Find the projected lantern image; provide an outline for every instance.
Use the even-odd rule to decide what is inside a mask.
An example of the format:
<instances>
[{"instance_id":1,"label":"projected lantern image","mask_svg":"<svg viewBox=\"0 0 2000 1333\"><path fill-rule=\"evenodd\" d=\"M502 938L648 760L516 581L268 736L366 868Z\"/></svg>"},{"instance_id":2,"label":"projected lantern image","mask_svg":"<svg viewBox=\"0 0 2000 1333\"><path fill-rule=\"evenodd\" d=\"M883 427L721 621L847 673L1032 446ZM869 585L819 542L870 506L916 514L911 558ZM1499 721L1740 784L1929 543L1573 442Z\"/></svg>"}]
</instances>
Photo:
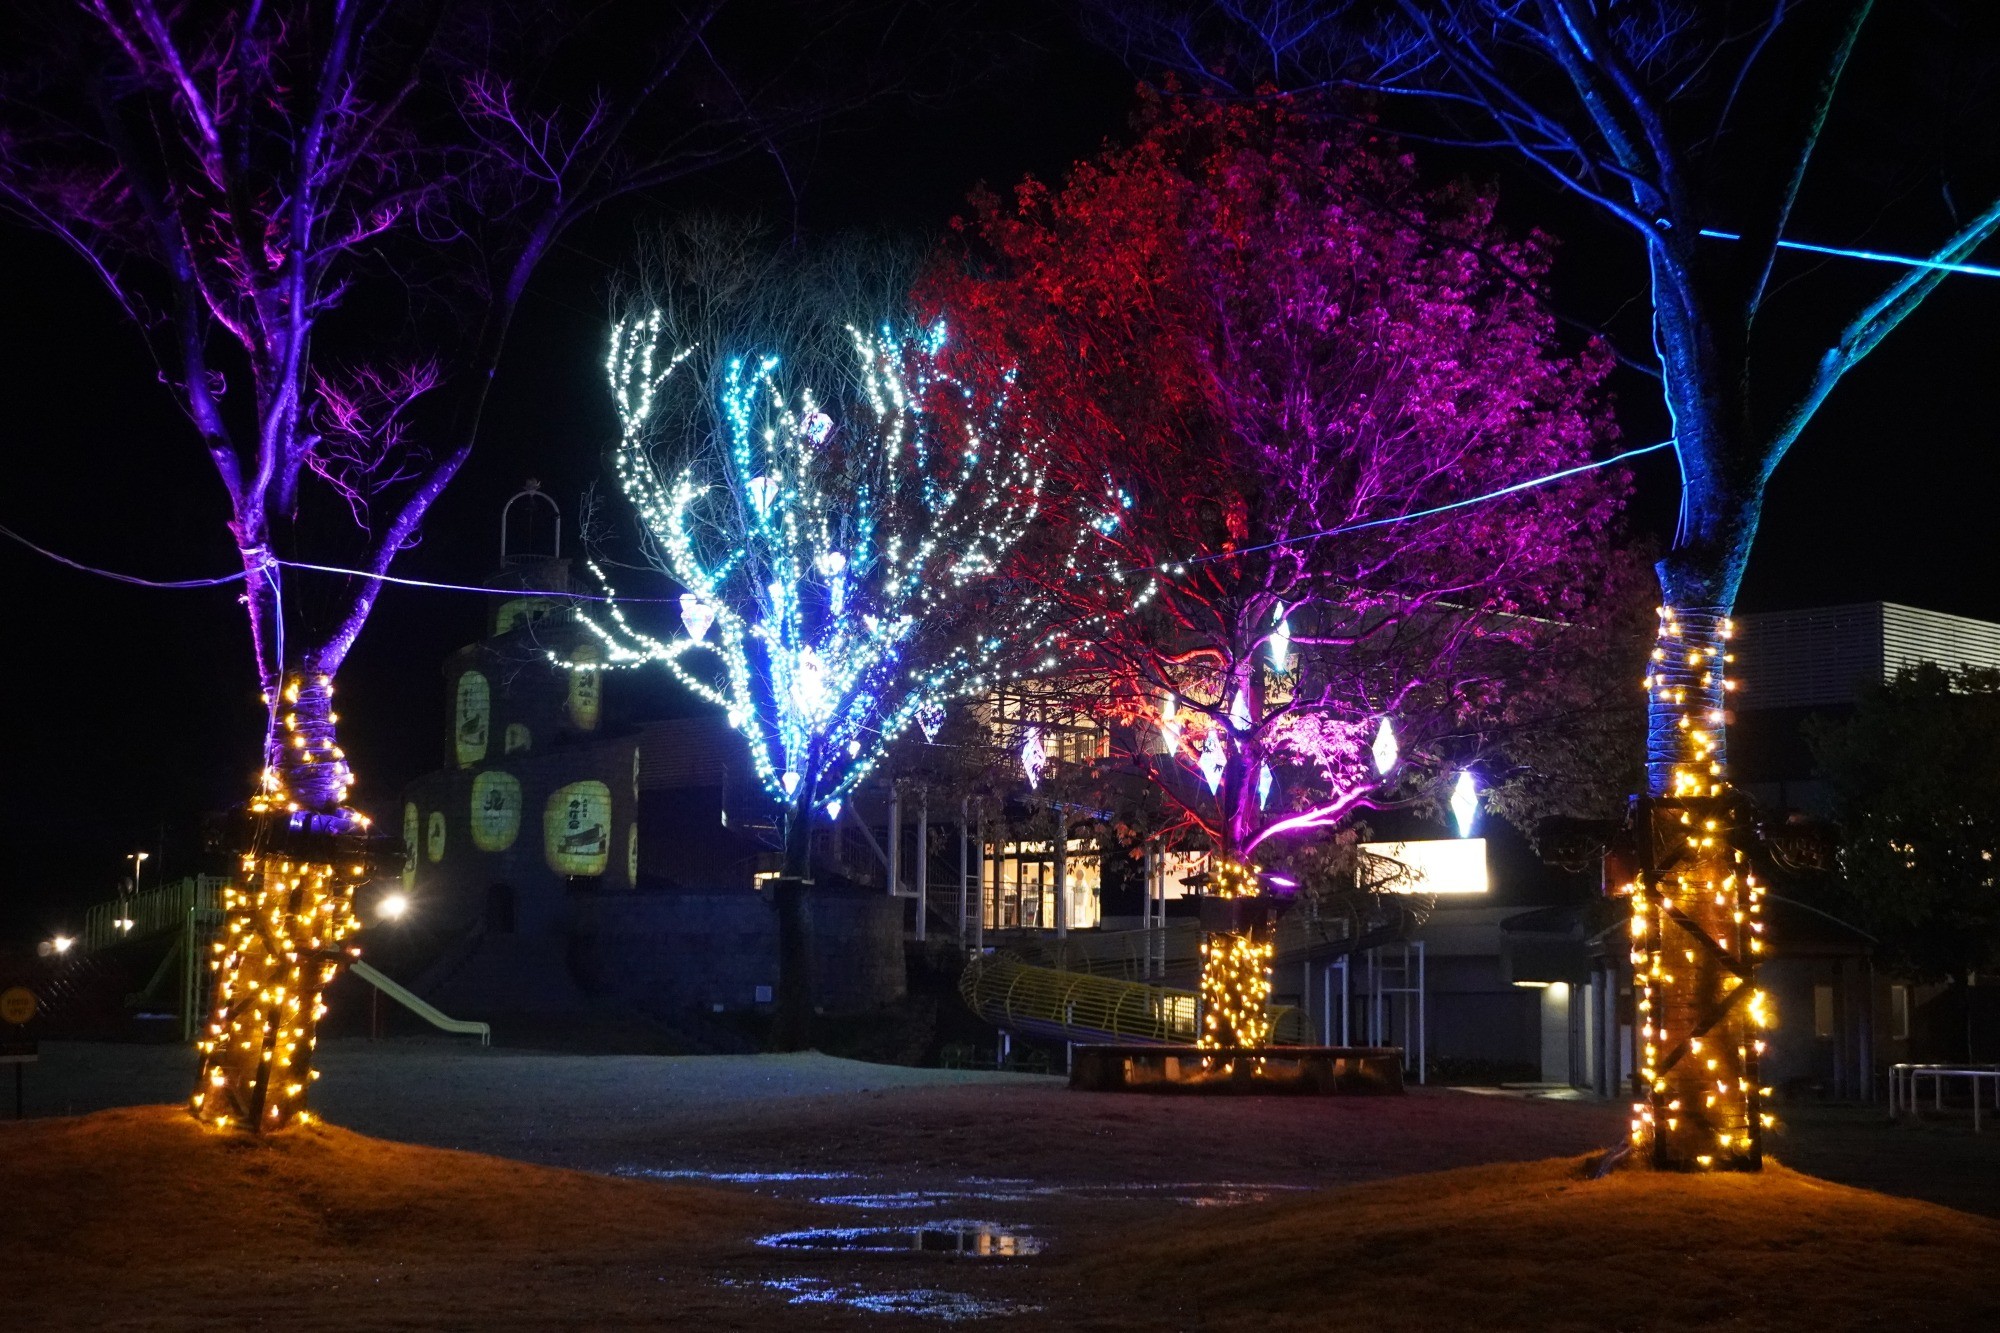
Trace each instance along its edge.
<instances>
[{"instance_id":1,"label":"projected lantern image","mask_svg":"<svg viewBox=\"0 0 2000 1333\"><path fill-rule=\"evenodd\" d=\"M414 888L417 875L417 864L420 851L421 817L418 807L412 802L405 802L403 818L403 838L406 854L402 870L402 881L405 889Z\"/></svg>"},{"instance_id":2,"label":"projected lantern image","mask_svg":"<svg viewBox=\"0 0 2000 1333\"><path fill-rule=\"evenodd\" d=\"M489 683L481 673L468 670L459 677L455 693L454 746L458 765L462 768L471 766L485 759L488 747L491 712L491 693Z\"/></svg>"},{"instance_id":3,"label":"projected lantern image","mask_svg":"<svg viewBox=\"0 0 2000 1333\"><path fill-rule=\"evenodd\" d=\"M577 665L570 670L568 694L566 705L569 721L580 730L595 730L598 724L601 706L602 672L594 667L601 659L598 649L589 644L581 644L571 656Z\"/></svg>"},{"instance_id":4,"label":"projected lantern image","mask_svg":"<svg viewBox=\"0 0 2000 1333\"><path fill-rule=\"evenodd\" d=\"M503 851L512 846L518 834L522 816L523 798L519 781L510 774L489 770L478 775L472 786L470 806L472 840L478 849L489 852Z\"/></svg>"},{"instance_id":5,"label":"projected lantern image","mask_svg":"<svg viewBox=\"0 0 2000 1333\"><path fill-rule=\"evenodd\" d=\"M608 785L599 781L581 781L560 788L551 795L544 811L544 846L546 863L554 873L569 876L597 876L603 874L608 864L610 847L611 799Z\"/></svg>"},{"instance_id":6,"label":"projected lantern image","mask_svg":"<svg viewBox=\"0 0 2000 1333\"><path fill-rule=\"evenodd\" d=\"M438 863L443 859L446 843L446 821L443 812L432 812L429 817L426 831L425 848L427 859L433 863Z\"/></svg>"}]
</instances>

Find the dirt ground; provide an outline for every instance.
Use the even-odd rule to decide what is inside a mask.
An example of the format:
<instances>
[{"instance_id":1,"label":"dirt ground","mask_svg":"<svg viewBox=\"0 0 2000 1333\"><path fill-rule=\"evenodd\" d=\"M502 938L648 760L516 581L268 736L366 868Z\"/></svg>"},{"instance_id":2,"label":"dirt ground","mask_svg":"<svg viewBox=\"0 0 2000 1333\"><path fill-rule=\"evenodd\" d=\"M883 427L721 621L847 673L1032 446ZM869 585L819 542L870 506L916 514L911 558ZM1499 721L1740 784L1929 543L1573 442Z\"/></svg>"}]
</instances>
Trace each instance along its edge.
<instances>
[{"instance_id":1,"label":"dirt ground","mask_svg":"<svg viewBox=\"0 0 2000 1333\"><path fill-rule=\"evenodd\" d=\"M2000 1313L2000 1224L1774 1169L1760 1179L1581 1178L1578 1163L1622 1134L1623 1110L1599 1103L1421 1089L1404 1098L1169 1098L1072 1093L1048 1077L871 1066L814 1055L704 1058L546 1056L411 1043L332 1043L315 1107L337 1125L261 1146L206 1132L166 1107L0 1124L0 1215L16 1219L0 1255L0 1328L914 1328L979 1319L983 1326L1086 1329L1355 1328L1962 1328ZM2000 1134L1976 1140L1946 1124L1895 1129L1856 1113L1801 1121L1779 1156L1855 1166L1935 1193L1940 1180L1990 1209L2000 1185ZM57 1112L181 1095L193 1070L178 1049L51 1045L29 1109ZM760 1246L759 1238L811 1228L877 1228L894 1253L845 1253ZM987 1259L913 1251L916 1227L949 1244L1037 1254Z\"/></svg>"}]
</instances>

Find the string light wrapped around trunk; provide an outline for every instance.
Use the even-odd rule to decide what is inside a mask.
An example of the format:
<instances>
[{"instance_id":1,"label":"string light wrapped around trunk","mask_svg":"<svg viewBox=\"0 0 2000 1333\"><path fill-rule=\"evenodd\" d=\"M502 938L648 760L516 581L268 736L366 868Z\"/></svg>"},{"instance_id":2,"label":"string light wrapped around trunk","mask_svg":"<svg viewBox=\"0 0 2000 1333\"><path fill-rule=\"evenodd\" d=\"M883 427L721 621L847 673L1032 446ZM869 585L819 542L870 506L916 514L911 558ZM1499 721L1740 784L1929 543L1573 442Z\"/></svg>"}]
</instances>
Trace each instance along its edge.
<instances>
[{"instance_id":1,"label":"string light wrapped around trunk","mask_svg":"<svg viewBox=\"0 0 2000 1333\"><path fill-rule=\"evenodd\" d=\"M354 909L355 890L371 875L367 817L339 803L353 779L332 736L331 681L323 676L292 675L285 682L279 714L283 729L248 811L245 849L223 894L223 933L211 946L212 996L207 1023L197 1044L202 1064L189 1109L200 1121L219 1127L264 1134L308 1121L307 1092L313 1080L318 1021L327 1013L323 995L343 964L358 952L345 943L362 925ZM306 804L304 788L319 798L320 810Z\"/></svg>"},{"instance_id":2,"label":"string light wrapped around trunk","mask_svg":"<svg viewBox=\"0 0 2000 1333\"><path fill-rule=\"evenodd\" d=\"M1763 891L1741 849L1745 830L1727 782L1723 747L1732 625L1725 615L1662 609L1653 658L1644 682L1649 698L1649 794L1636 811L1637 875L1621 889L1628 897L1635 1000L1635 1101L1630 1129L1634 1144L1656 1168L1760 1170L1769 1090L1759 1085L1759 1060L1773 1015L1754 975L1764 948Z\"/></svg>"},{"instance_id":3,"label":"string light wrapped around trunk","mask_svg":"<svg viewBox=\"0 0 2000 1333\"><path fill-rule=\"evenodd\" d=\"M1228 906L1230 919L1225 929L1205 930L1201 948L1200 1008L1201 1024L1196 1044L1203 1049L1231 1050L1266 1046L1274 1028L1269 1012L1274 941L1258 868L1233 859L1218 858L1211 870L1204 893Z\"/></svg>"}]
</instances>

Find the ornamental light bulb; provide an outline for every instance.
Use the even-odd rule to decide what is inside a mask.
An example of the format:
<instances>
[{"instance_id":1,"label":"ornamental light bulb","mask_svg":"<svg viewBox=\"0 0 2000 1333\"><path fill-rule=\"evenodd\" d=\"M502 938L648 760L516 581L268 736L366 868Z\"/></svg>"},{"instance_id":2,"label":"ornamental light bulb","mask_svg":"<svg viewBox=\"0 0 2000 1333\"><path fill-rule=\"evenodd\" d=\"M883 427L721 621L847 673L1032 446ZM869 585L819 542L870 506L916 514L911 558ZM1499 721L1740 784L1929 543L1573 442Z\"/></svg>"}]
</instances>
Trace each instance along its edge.
<instances>
[{"instance_id":1,"label":"ornamental light bulb","mask_svg":"<svg viewBox=\"0 0 2000 1333\"><path fill-rule=\"evenodd\" d=\"M1378 775L1385 777L1395 768L1399 755L1398 742L1390 719L1386 715L1382 718L1371 748L1373 761Z\"/></svg>"}]
</instances>

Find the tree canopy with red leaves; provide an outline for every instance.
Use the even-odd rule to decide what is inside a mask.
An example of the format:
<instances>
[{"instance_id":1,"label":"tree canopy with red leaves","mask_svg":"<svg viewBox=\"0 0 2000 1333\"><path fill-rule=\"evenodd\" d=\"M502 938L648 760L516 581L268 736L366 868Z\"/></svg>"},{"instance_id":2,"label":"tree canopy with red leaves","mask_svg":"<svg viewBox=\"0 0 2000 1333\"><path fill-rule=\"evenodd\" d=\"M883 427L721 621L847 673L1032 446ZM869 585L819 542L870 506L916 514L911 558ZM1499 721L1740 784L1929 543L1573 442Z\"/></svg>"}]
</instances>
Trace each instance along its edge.
<instances>
[{"instance_id":1,"label":"tree canopy with red leaves","mask_svg":"<svg viewBox=\"0 0 2000 1333\"><path fill-rule=\"evenodd\" d=\"M1584 464L1615 435L1601 387L1610 360L1598 347L1565 348L1537 289L1550 261L1541 237L1509 237L1495 223L1493 197L1461 186L1427 187L1398 146L1360 126L1333 133L1288 100L1230 104L1165 96L1144 101L1133 141L1076 166L1059 189L1029 179L1008 200L983 192L959 227L965 252L927 277L920 297L951 317L958 358L1015 379L1050 439L1050 525L1018 574L1049 613L1048 667L1065 664L1061 699L1113 726L1114 744L1161 785L1176 828L1236 857L1281 834L1331 827L1355 810L1435 802L1468 769L1487 787L1536 781L1523 738L1577 700L1567 669L1601 618L1625 609L1635 572L1613 543L1627 484L1616 470L1593 471L1484 501L1475 498ZM1371 747L1387 717L1400 743L1399 761L1380 775Z\"/></svg>"}]
</instances>

